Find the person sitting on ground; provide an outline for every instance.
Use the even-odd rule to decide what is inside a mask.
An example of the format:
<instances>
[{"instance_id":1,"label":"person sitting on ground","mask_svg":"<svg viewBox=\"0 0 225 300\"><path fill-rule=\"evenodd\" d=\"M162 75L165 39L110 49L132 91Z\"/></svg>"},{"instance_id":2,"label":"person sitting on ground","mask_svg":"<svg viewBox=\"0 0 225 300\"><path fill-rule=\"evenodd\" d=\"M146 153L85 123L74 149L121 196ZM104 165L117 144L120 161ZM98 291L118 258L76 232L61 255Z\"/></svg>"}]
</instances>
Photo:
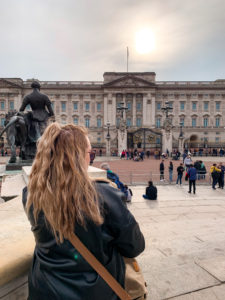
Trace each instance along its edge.
<instances>
[{"instance_id":1,"label":"person sitting on ground","mask_svg":"<svg viewBox=\"0 0 225 300\"><path fill-rule=\"evenodd\" d=\"M157 188L154 186L152 181L149 181L148 183L148 187L146 188L146 192L144 196L143 194L143 198L145 199L152 200L157 200Z\"/></svg>"},{"instance_id":2,"label":"person sitting on ground","mask_svg":"<svg viewBox=\"0 0 225 300\"><path fill-rule=\"evenodd\" d=\"M124 287L125 275L125 268L123 256L131 258L140 254L145 249L145 241L138 224L133 216L122 203L119 191L103 181L92 181L88 174L88 166L90 162L91 145L85 128L71 124L63 125L52 123L45 130L38 144L36 156L33 163L30 175L28 187L23 190L23 204L29 219L36 243L33 260L28 278L28 300L54 300L58 299L73 300L118 300L117 296L108 285L73 246L70 241L74 233L120 284Z\"/></svg>"},{"instance_id":3,"label":"person sitting on ground","mask_svg":"<svg viewBox=\"0 0 225 300\"><path fill-rule=\"evenodd\" d=\"M124 192L126 196L126 202L131 202L133 194L131 189L126 185L124 185Z\"/></svg>"},{"instance_id":4,"label":"person sitting on ground","mask_svg":"<svg viewBox=\"0 0 225 300\"><path fill-rule=\"evenodd\" d=\"M111 171L108 163L102 163L100 166L100 168L107 171L107 178L111 181L115 183L118 189L119 189L124 193L125 193L124 186L124 184L119 180L119 176L115 173Z\"/></svg>"}]
</instances>

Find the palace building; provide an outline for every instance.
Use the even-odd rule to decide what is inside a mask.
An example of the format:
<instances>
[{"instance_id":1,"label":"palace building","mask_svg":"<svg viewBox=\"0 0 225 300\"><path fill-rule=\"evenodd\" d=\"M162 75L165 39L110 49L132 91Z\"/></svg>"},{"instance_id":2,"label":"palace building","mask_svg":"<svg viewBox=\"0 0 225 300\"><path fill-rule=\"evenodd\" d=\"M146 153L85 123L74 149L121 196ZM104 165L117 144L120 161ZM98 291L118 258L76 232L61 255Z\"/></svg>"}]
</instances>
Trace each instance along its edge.
<instances>
[{"instance_id":1,"label":"palace building","mask_svg":"<svg viewBox=\"0 0 225 300\"><path fill-rule=\"evenodd\" d=\"M171 109L168 116L173 124L173 148L177 148L181 124L185 140L184 145L188 148L218 148L225 147L225 79L219 79L212 81L157 81L155 72L104 72L102 81L39 81L41 85L41 92L48 95L52 103L56 119L60 124L72 123L85 126L89 129L89 135L93 148L105 150L106 146L106 137L109 129L111 150L116 151L118 146L117 129L119 125L121 112L117 108L121 106L127 106L125 114L127 129L127 148L160 149L162 140L161 131L165 118L162 108L167 104ZM10 110L18 110L25 95L31 92L31 84L33 80L24 81L19 78L0 78L0 116L1 126L4 126L5 114Z\"/></svg>"}]
</instances>

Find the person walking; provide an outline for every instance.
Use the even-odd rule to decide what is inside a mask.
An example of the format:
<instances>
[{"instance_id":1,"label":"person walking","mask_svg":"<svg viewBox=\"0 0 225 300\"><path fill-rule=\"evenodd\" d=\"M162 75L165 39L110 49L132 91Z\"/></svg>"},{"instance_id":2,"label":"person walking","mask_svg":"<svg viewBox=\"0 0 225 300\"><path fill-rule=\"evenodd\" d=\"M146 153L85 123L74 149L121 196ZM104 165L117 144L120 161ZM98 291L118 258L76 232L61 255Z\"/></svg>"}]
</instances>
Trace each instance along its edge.
<instances>
[{"instance_id":1,"label":"person walking","mask_svg":"<svg viewBox=\"0 0 225 300\"><path fill-rule=\"evenodd\" d=\"M219 174L218 182L219 186L219 188L223 189L224 187L224 176L225 166L221 163L223 162L221 162L218 167L221 171Z\"/></svg>"},{"instance_id":2,"label":"person walking","mask_svg":"<svg viewBox=\"0 0 225 300\"><path fill-rule=\"evenodd\" d=\"M210 167L210 171L212 179L212 189L216 190L215 189L217 188L215 187L218 182L218 179L220 175L221 170L218 168L217 167L216 163L215 163Z\"/></svg>"},{"instance_id":3,"label":"person walking","mask_svg":"<svg viewBox=\"0 0 225 300\"><path fill-rule=\"evenodd\" d=\"M196 191L196 183L197 171L195 167L194 168L193 164L191 164L189 170L188 168L188 173L187 171L189 178L189 189L188 193L191 193L192 189L192 185L193 187L193 192L195 195Z\"/></svg>"},{"instance_id":4,"label":"person walking","mask_svg":"<svg viewBox=\"0 0 225 300\"><path fill-rule=\"evenodd\" d=\"M173 180L173 165L172 161L170 161L169 166L169 180L171 184Z\"/></svg>"},{"instance_id":5,"label":"person walking","mask_svg":"<svg viewBox=\"0 0 225 300\"><path fill-rule=\"evenodd\" d=\"M164 160L162 160L160 164L160 181L164 181Z\"/></svg>"},{"instance_id":6,"label":"person walking","mask_svg":"<svg viewBox=\"0 0 225 300\"><path fill-rule=\"evenodd\" d=\"M186 158L184 160L184 164L187 170L189 169L191 164L192 164L192 160L190 155L188 154Z\"/></svg>"},{"instance_id":7,"label":"person walking","mask_svg":"<svg viewBox=\"0 0 225 300\"><path fill-rule=\"evenodd\" d=\"M157 188L154 186L152 181L149 181L148 183L148 187L146 188L146 192L143 196L144 199L151 200L157 200Z\"/></svg>"},{"instance_id":8,"label":"person walking","mask_svg":"<svg viewBox=\"0 0 225 300\"><path fill-rule=\"evenodd\" d=\"M75 234L80 240L92 253L121 285L124 286L125 270L123 256L132 258L140 254L145 248L144 238L134 217L122 202L120 192L105 181L93 181L88 174L88 166L90 162L91 145L85 128L71 124L63 125L52 123L45 130L39 141L35 158L33 162L28 185L23 191L23 204L33 231L36 243L32 265L28 277L28 300L54 300L58 299L73 300L103 300L107 299L118 300L118 297L108 285L73 246L70 241Z\"/></svg>"},{"instance_id":9,"label":"person walking","mask_svg":"<svg viewBox=\"0 0 225 300\"><path fill-rule=\"evenodd\" d=\"M177 185L179 181L181 186L182 182L182 178L184 170L183 163L180 163L180 166L177 167L177 179L176 183Z\"/></svg>"}]
</instances>

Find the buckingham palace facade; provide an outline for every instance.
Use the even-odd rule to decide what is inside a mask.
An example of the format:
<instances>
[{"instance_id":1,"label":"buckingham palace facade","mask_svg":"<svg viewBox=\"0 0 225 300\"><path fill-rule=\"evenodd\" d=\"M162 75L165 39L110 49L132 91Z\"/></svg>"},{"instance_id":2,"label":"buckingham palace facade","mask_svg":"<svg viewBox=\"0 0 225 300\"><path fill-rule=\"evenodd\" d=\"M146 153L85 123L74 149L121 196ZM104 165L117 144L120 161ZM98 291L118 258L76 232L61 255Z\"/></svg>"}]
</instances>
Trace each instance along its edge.
<instances>
[{"instance_id":1,"label":"buckingham palace facade","mask_svg":"<svg viewBox=\"0 0 225 300\"><path fill-rule=\"evenodd\" d=\"M127 108L125 115L128 137L128 147L143 147L143 140L138 132L144 131L148 135L143 148L160 147L161 139L161 130L165 117L162 109L166 102L172 108L168 113L173 125L173 148L177 147L181 124L185 139L184 147L193 148L216 148L225 147L225 79L219 79L212 81L157 81L155 72L104 72L102 81L39 81L42 93L47 94L51 101L57 122L62 124L71 123L86 126L89 131L89 135L93 148L105 150L106 144L106 136L108 132L107 124L108 124L111 142L111 149L117 150L117 129L119 125L121 112L117 108L124 104ZM25 95L31 92L31 84L33 80L24 81L19 78L0 78L0 114L1 126L3 126L6 112L14 109L18 110Z\"/></svg>"}]
</instances>

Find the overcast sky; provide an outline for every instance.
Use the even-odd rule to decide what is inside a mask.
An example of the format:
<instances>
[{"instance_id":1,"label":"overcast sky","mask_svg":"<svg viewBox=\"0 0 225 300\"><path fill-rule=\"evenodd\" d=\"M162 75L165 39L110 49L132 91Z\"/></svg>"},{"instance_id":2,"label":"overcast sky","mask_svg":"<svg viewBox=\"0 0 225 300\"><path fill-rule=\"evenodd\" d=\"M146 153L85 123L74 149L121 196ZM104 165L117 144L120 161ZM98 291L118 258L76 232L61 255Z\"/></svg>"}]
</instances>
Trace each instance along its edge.
<instances>
[{"instance_id":1,"label":"overcast sky","mask_svg":"<svg viewBox=\"0 0 225 300\"><path fill-rule=\"evenodd\" d=\"M219 0L92 0L0 0L0 37L1 41L0 54L0 77L19 77L23 79L36 78L40 80L103 80L102 74L107 71L114 71L121 72L126 71L126 47L129 46L129 70L135 72L152 71L156 72L156 80L213 80L225 77L225 0ZM155 49L147 54L138 54L135 48L135 33L143 28L150 28L155 35Z\"/></svg>"}]
</instances>

